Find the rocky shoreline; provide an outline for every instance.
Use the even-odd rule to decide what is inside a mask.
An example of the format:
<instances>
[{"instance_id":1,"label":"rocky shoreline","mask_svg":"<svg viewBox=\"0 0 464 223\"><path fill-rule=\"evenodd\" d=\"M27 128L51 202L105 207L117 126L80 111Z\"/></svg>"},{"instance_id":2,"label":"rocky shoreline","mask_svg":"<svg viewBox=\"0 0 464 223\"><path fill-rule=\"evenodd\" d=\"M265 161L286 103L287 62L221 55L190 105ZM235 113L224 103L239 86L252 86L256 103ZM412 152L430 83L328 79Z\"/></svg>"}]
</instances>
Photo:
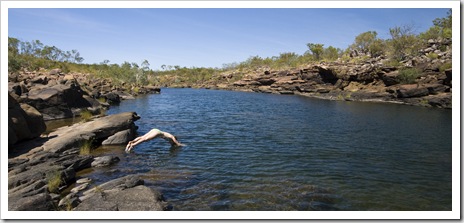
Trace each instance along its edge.
<instances>
[{"instance_id":1,"label":"rocky shoreline","mask_svg":"<svg viewBox=\"0 0 464 223\"><path fill-rule=\"evenodd\" d=\"M220 82L214 81L199 84L178 84L173 87L187 87L258 92L262 93L291 94L330 100L381 102L448 109L452 108L452 64L451 40L429 40L427 48L420 50L418 56L408 57L395 65L389 65L389 60L382 56L373 58L353 51L351 60L356 62L338 60L334 62L320 62L293 69L274 70L264 67L244 71L236 70L221 74ZM237 75L245 73L243 77L236 81L232 81Z\"/></svg>"},{"instance_id":2,"label":"rocky shoreline","mask_svg":"<svg viewBox=\"0 0 464 223\"><path fill-rule=\"evenodd\" d=\"M151 188L144 186L144 181L140 175L130 175L107 182L97 186L91 183L92 179L84 178L80 179L76 176L76 172L89 168L113 165L119 161L119 157L111 156L95 157L83 148L89 143L91 148L103 143L108 145L125 143L135 136L136 127L134 122L140 118L135 112L127 112L98 118L84 123L78 123L60 128L46 136L16 144L14 150L9 153L8 166L8 210L13 211L50 211L54 210L101 211L111 211L115 210L126 211L154 211L169 210L170 206L165 202L161 193ZM62 193L72 188L67 194Z\"/></svg>"},{"instance_id":3,"label":"rocky shoreline","mask_svg":"<svg viewBox=\"0 0 464 223\"><path fill-rule=\"evenodd\" d=\"M92 179L80 179L75 173L89 168L110 166L119 161L119 157L111 156L94 157L89 151L100 145L118 145L126 143L135 137L137 127L134 122L140 118L135 112L129 112L105 116L104 111L111 105L117 105L121 100L134 99L136 94L161 93L159 88L149 86L137 88L137 93L130 89L113 87L110 81L104 79L94 80L82 74L62 74L58 68L43 75L45 71L27 72L9 76L8 117L8 211L46 211L73 210L106 211L115 210L128 211L171 210L170 206L165 203L161 193L144 185L144 181L140 175L130 175L99 185L92 185ZM59 128L51 132L44 134L46 127L45 121L74 117L84 116L84 111L90 113L90 117L82 118L81 122Z\"/></svg>"}]
</instances>

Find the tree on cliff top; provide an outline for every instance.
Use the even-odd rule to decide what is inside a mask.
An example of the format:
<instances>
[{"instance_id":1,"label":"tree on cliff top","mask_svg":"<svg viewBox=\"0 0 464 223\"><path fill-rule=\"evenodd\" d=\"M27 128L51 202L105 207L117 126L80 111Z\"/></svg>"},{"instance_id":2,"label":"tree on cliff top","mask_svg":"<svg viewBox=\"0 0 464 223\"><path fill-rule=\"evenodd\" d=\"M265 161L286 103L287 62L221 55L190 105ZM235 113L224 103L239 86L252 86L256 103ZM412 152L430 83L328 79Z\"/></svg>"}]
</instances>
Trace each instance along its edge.
<instances>
[{"instance_id":1,"label":"tree on cliff top","mask_svg":"<svg viewBox=\"0 0 464 223\"><path fill-rule=\"evenodd\" d=\"M320 60L321 58L321 56L324 50L324 44L318 44L312 43L308 43L307 46L312 53L316 60Z\"/></svg>"}]
</instances>

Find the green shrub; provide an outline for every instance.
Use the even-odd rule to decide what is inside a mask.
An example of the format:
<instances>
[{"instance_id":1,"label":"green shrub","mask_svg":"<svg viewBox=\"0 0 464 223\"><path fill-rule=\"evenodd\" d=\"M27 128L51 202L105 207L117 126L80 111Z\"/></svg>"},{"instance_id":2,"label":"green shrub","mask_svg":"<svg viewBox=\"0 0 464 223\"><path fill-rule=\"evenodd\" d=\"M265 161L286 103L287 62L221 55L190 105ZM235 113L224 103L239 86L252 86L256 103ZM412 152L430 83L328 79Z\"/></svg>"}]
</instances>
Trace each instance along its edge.
<instances>
[{"instance_id":1,"label":"green shrub","mask_svg":"<svg viewBox=\"0 0 464 223\"><path fill-rule=\"evenodd\" d=\"M420 72L418 69L414 68L406 68L404 69L400 69L398 76L398 78L401 84L410 84L415 83L420 74Z\"/></svg>"},{"instance_id":2,"label":"green shrub","mask_svg":"<svg viewBox=\"0 0 464 223\"><path fill-rule=\"evenodd\" d=\"M439 67L439 70L442 72L450 68L452 68L452 63L445 63Z\"/></svg>"},{"instance_id":3,"label":"green shrub","mask_svg":"<svg viewBox=\"0 0 464 223\"><path fill-rule=\"evenodd\" d=\"M392 59L387 60L384 64L386 66L393 67L397 67L401 66L401 63L397 60L392 58Z\"/></svg>"},{"instance_id":4,"label":"green shrub","mask_svg":"<svg viewBox=\"0 0 464 223\"><path fill-rule=\"evenodd\" d=\"M438 54L432 52L432 53L427 54L427 57L431 59L437 59L438 58Z\"/></svg>"}]
</instances>

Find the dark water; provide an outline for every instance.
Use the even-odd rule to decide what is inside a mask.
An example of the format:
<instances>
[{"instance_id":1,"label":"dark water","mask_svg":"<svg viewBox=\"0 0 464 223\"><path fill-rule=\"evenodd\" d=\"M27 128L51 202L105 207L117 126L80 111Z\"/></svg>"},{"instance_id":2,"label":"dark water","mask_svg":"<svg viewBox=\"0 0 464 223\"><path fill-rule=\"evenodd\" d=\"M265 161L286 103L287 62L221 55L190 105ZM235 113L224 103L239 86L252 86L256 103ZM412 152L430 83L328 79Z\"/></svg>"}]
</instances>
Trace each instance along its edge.
<instances>
[{"instance_id":1,"label":"dark water","mask_svg":"<svg viewBox=\"0 0 464 223\"><path fill-rule=\"evenodd\" d=\"M368 210L446 210L451 211L452 204L451 175L452 134L451 111L391 104L362 103L320 100L294 96L195 89L162 89L162 93L122 102L120 106L111 108L107 114L136 111L142 118L136 122L139 134L144 134L152 128L158 128L176 135L187 146L180 148L170 148L170 144L160 139L140 144L132 154L123 153L123 146L102 147L96 152L117 154L121 159L120 163L110 168L98 169L82 174L103 181L134 173L145 174L146 184L161 190L168 202L177 210L339 210L343 211Z\"/></svg>"}]
</instances>

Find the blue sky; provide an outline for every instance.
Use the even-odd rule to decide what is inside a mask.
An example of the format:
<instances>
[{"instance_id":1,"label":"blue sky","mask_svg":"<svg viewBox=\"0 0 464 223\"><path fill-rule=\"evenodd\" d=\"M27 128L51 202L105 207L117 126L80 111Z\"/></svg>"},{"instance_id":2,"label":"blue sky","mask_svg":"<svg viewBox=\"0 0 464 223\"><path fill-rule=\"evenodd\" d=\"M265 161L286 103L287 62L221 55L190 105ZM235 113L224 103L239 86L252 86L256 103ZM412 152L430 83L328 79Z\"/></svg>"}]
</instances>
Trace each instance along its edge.
<instances>
[{"instance_id":1,"label":"blue sky","mask_svg":"<svg viewBox=\"0 0 464 223\"><path fill-rule=\"evenodd\" d=\"M386 8L367 8L361 9L351 8L215 8L211 9L199 8L161 8L155 9L141 8L119 9L89 8L9 8L8 13L8 36L17 38L23 41L39 40L46 45L53 45L63 50L78 50L86 63L99 63L105 60L119 64L125 61L140 63L146 58L154 69L160 69L161 65L176 65L190 67L222 67L224 63L241 62L252 56L271 57L286 52L304 53L307 49L306 43L319 43L344 49L354 42L354 38L360 33L368 31L376 31L381 38L389 38L389 28L406 25L413 25L418 33L426 30L433 25L432 19L446 17L447 8L420 8L416 9Z\"/></svg>"}]
</instances>

